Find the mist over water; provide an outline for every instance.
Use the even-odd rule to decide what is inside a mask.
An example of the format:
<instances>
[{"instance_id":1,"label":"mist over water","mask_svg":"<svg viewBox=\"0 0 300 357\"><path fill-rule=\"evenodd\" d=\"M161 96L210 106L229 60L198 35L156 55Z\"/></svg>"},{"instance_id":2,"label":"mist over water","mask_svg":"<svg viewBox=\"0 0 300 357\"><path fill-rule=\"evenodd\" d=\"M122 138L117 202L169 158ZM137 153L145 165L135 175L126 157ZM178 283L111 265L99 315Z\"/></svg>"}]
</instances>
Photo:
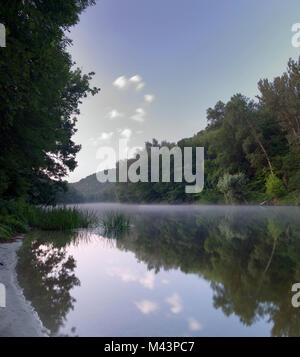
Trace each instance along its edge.
<instances>
[{"instance_id":1,"label":"mist over water","mask_svg":"<svg viewBox=\"0 0 300 357\"><path fill-rule=\"evenodd\" d=\"M33 232L27 236L20 251L17 269L19 283L51 336L300 336L300 310L292 306L292 285L300 281L300 212L299 208L277 207L128 205L95 203L79 205L80 209L94 210L101 218L105 212L118 211L130 217L131 231L115 238L108 238L99 227L83 231L63 233L51 232Z\"/></svg>"}]
</instances>

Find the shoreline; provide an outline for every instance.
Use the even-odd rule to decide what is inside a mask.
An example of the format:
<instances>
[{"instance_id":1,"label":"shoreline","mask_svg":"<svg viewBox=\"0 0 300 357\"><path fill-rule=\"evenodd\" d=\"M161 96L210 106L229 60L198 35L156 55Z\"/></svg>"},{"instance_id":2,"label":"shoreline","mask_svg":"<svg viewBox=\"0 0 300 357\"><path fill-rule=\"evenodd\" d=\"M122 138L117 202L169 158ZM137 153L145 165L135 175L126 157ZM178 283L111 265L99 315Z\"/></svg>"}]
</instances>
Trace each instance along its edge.
<instances>
[{"instance_id":1,"label":"shoreline","mask_svg":"<svg viewBox=\"0 0 300 357\"><path fill-rule=\"evenodd\" d=\"M22 244L22 237L18 236L13 242L0 244L0 262L4 265L0 265L0 283L4 284L6 291L6 307L0 307L0 337L44 337L48 336L46 330L43 326L41 321L29 302L25 298L21 289L17 281L16 271L15 269L17 262L17 252Z\"/></svg>"}]
</instances>

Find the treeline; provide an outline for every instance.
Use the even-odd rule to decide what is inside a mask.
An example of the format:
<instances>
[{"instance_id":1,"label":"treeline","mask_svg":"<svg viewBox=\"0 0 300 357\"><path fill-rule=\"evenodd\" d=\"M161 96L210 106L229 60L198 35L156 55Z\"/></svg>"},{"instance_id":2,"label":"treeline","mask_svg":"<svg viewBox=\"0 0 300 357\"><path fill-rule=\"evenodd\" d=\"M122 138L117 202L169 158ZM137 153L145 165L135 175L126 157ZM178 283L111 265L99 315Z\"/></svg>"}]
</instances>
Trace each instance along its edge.
<instances>
[{"instance_id":1,"label":"treeline","mask_svg":"<svg viewBox=\"0 0 300 357\"><path fill-rule=\"evenodd\" d=\"M125 183L110 184L110 193L105 200L116 200L122 202L185 202L238 203L275 203L300 204L300 61L288 61L287 72L271 81L265 79L258 82L259 95L256 99L250 99L240 94L236 94L226 103L219 101L214 107L207 110L207 127L192 137L180 140L177 144L165 142L158 143L155 139L145 144L145 150L150 154L151 146L166 146L171 148L177 145L182 148L187 147L205 147L205 181L204 190L198 194L185 194L186 182L178 183L173 180L174 169L171 168L171 182L167 183L160 182L154 183L149 182ZM95 194L84 195L85 199L94 201L103 186L96 181L96 174L90 187ZM138 154L134 159L128 160L128 166L140 159ZM148 163L149 180L150 182L150 163Z\"/></svg>"}]
</instances>

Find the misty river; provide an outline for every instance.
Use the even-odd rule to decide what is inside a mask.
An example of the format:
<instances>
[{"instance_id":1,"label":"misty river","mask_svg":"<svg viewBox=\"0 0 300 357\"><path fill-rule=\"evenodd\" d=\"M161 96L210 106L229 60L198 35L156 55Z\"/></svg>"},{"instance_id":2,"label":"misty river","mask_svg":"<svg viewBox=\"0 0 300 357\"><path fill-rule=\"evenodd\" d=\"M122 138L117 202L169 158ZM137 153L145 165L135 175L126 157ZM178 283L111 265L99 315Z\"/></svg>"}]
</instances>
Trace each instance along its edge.
<instances>
[{"instance_id":1,"label":"misty river","mask_svg":"<svg viewBox=\"0 0 300 357\"><path fill-rule=\"evenodd\" d=\"M77 205L81 209L94 210L99 216L108 211L121 211L130 217L132 225L129 232L118 237L106 237L99 227L63 233L33 231L27 235L18 253L17 278L25 296L35 310L50 336L300 336L300 308L292 307L292 284L300 282L300 209L293 207L276 207L127 205L102 203Z\"/></svg>"}]
</instances>

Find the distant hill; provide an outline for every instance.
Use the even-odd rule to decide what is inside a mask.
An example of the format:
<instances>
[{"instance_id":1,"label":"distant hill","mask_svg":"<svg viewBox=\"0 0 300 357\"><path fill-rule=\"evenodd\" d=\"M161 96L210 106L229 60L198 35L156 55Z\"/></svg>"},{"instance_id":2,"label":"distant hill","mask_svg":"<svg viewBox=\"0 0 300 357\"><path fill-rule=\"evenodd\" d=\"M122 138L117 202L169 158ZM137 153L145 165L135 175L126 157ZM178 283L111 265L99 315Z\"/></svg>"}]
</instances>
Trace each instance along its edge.
<instances>
[{"instance_id":1,"label":"distant hill","mask_svg":"<svg viewBox=\"0 0 300 357\"><path fill-rule=\"evenodd\" d=\"M104 183L100 183L97 179L96 174L92 174L84 178L77 182L68 184L68 191L65 193L59 193L57 197L57 203L71 203L94 202L112 202L116 201L115 188L115 184L108 182Z\"/></svg>"}]
</instances>

